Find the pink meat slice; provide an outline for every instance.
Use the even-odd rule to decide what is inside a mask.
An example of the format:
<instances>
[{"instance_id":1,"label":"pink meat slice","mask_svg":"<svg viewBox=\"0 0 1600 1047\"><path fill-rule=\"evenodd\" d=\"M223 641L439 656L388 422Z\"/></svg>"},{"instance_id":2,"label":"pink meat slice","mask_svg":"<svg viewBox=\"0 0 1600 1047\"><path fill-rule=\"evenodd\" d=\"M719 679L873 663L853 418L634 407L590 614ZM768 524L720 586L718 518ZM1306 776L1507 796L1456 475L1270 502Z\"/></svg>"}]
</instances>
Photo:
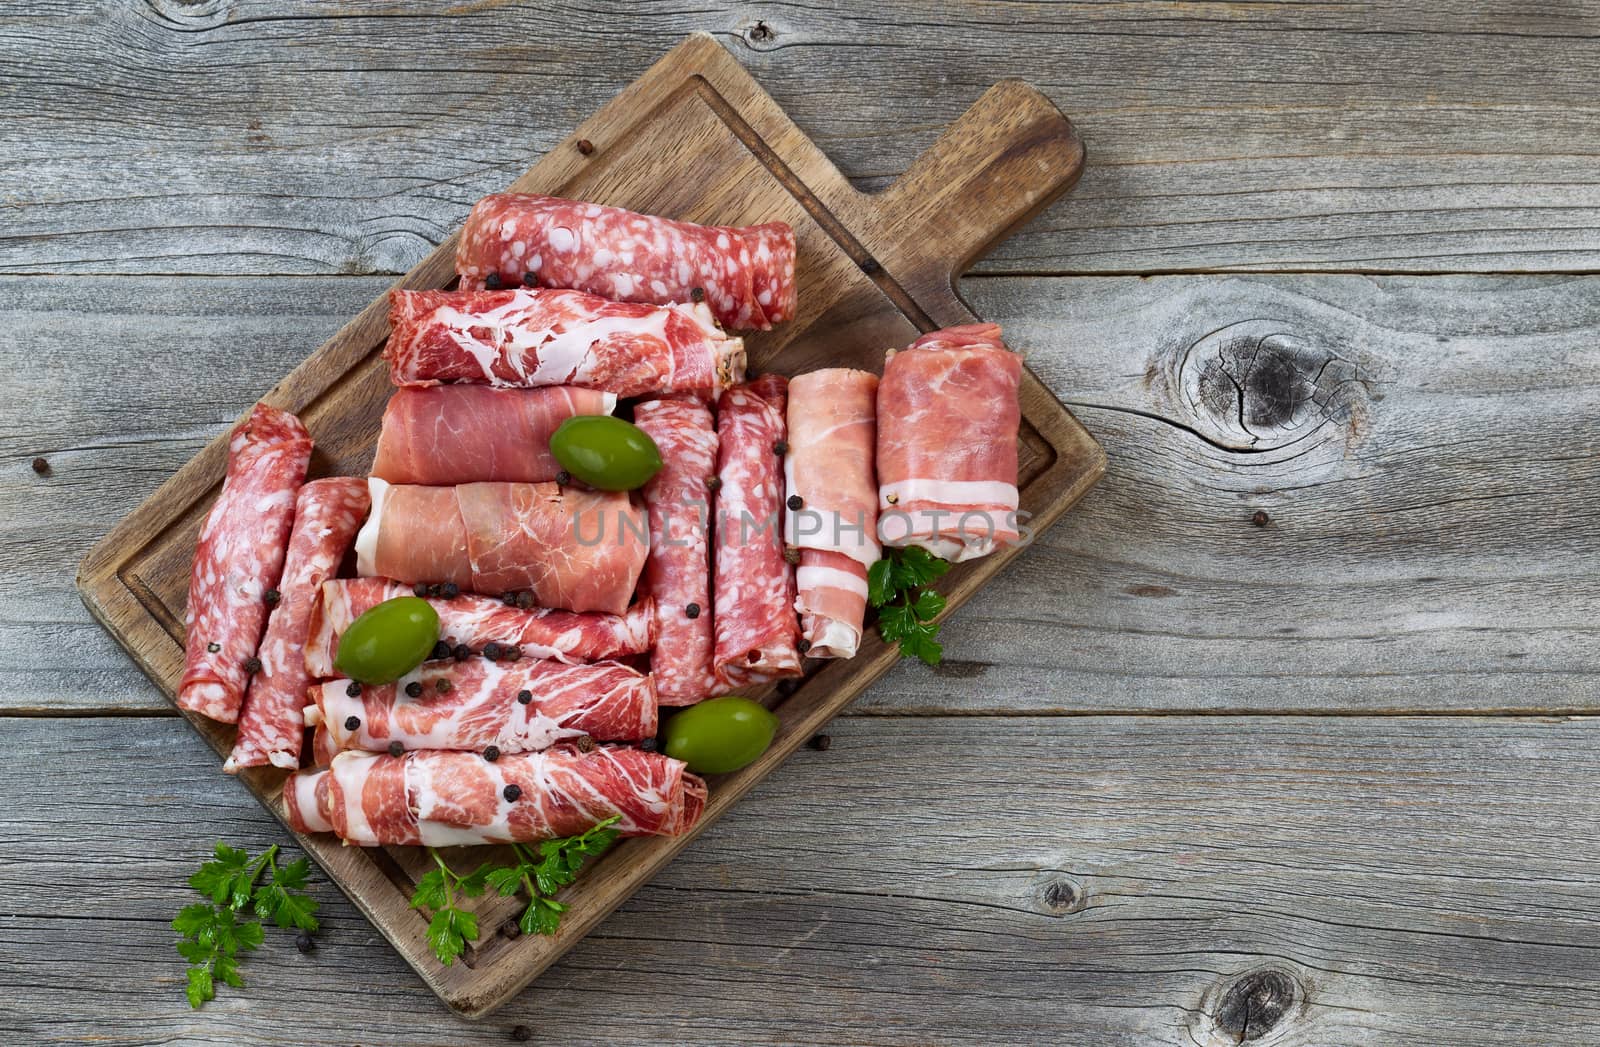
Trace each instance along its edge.
<instances>
[{"instance_id":1,"label":"pink meat slice","mask_svg":"<svg viewBox=\"0 0 1600 1047\"><path fill-rule=\"evenodd\" d=\"M541 606L619 614L627 609L648 552L648 524L643 511L623 492L599 492L551 483L477 483L448 487L390 485L373 477L370 481L373 510L356 544L358 574L415 583L455 583L461 589L487 595L530 590Z\"/></svg>"},{"instance_id":2,"label":"pink meat slice","mask_svg":"<svg viewBox=\"0 0 1600 1047\"><path fill-rule=\"evenodd\" d=\"M535 751L584 736L603 741L636 741L655 736L657 728L656 698L651 676L616 662L574 665L548 660L523 658L513 662L476 658L461 662L427 662L391 685L362 685L352 695L349 680L331 680L311 689L317 715L335 748L382 752L398 741L405 749L482 750L493 745L502 753ZM419 694L408 694L414 683Z\"/></svg>"},{"instance_id":3,"label":"pink meat slice","mask_svg":"<svg viewBox=\"0 0 1600 1047\"><path fill-rule=\"evenodd\" d=\"M546 287L572 288L617 301L660 304L687 302L700 290L719 323L729 330L761 329L793 319L796 304L794 231L786 222L772 222L749 227L703 226L585 202L531 194L502 193L485 197L474 207L461 233L456 263L462 289L479 289L492 274L507 288L531 281Z\"/></svg>"},{"instance_id":4,"label":"pink meat slice","mask_svg":"<svg viewBox=\"0 0 1600 1047\"><path fill-rule=\"evenodd\" d=\"M248 662L257 655L269 612L265 594L280 582L298 490L304 481L313 443L302 422L289 413L259 403L231 435L225 483L200 532L193 565L186 614L185 665L177 695L178 706L220 722L236 723L249 682Z\"/></svg>"},{"instance_id":5,"label":"pink meat slice","mask_svg":"<svg viewBox=\"0 0 1600 1047\"><path fill-rule=\"evenodd\" d=\"M323 582L335 573L370 507L365 479L338 477L311 481L300 488L276 607L272 610L258 656L263 668L251 681L246 695L234 747L223 768L230 774L246 767L270 765L291 769L299 766L304 736L303 709L311 677L306 668L304 650L309 631L312 608Z\"/></svg>"},{"instance_id":6,"label":"pink meat slice","mask_svg":"<svg viewBox=\"0 0 1600 1047\"><path fill-rule=\"evenodd\" d=\"M714 670L729 689L801 674L793 567L786 560L781 533L783 484L781 467L785 434L786 379L770 373L724 393L718 404L718 488L716 494L714 570Z\"/></svg>"},{"instance_id":7,"label":"pink meat slice","mask_svg":"<svg viewBox=\"0 0 1600 1047\"><path fill-rule=\"evenodd\" d=\"M998 324L973 324L927 333L903 351L889 351L879 392L877 459L881 539L892 546L916 545L952 561L974 560L1018 539L1017 445L1020 417L1021 359L1003 344Z\"/></svg>"},{"instance_id":8,"label":"pink meat slice","mask_svg":"<svg viewBox=\"0 0 1600 1047\"><path fill-rule=\"evenodd\" d=\"M384 414L371 474L393 484L448 485L480 481L539 482L554 481L561 469L549 449L550 438L563 421L577 415L610 415L616 404L616 395L566 385L529 389L498 389L478 384L399 388L390 399Z\"/></svg>"},{"instance_id":9,"label":"pink meat slice","mask_svg":"<svg viewBox=\"0 0 1600 1047\"><path fill-rule=\"evenodd\" d=\"M650 516L650 549L644 572L644 587L655 601L657 638L650 662L661 704L675 706L691 704L726 690L712 669L713 613L711 594L710 478L715 475L718 441L711 412L703 405L689 400L652 400L635 405L633 421L655 441L665 465L642 491Z\"/></svg>"},{"instance_id":10,"label":"pink meat slice","mask_svg":"<svg viewBox=\"0 0 1600 1047\"><path fill-rule=\"evenodd\" d=\"M853 657L858 647L864 618L867 570L882 554L877 538L878 490L875 472L878 376L851 369L825 369L801 375L790 381L788 408L788 453L785 460L787 544L802 554L796 577L802 636L812 657Z\"/></svg>"},{"instance_id":11,"label":"pink meat slice","mask_svg":"<svg viewBox=\"0 0 1600 1047\"><path fill-rule=\"evenodd\" d=\"M679 760L634 748L602 747L586 752L565 744L545 751L503 755L490 762L477 753L423 750L396 756L350 751L337 755L329 771L302 772L290 779L285 791L306 797L295 804L302 811L318 802L315 774L328 774L327 801L301 824L324 823L348 843L364 846L417 844L447 846L537 841L580 833L615 815L617 829L625 836L678 835L691 829L704 809L707 786ZM295 781L302 776L312 780L308 787Z\"/></svg>"},{"instance_id":12,"label":"pink meat slice","mask_svg":"<svg viewBox=\"0 0 1600 1047\"><path fill-rule=\"evenodd\" d=\"M439 615L442 641L453 647L463 644L477 651L490 642L518 645L524 657L577 663L621 658L641 654L651 647L654 616L652 602L647 599L634 604L624 615L582 613L544 608L522 610L483 596L464 594L451 599L433 598L427 600ZM412 586L383 578L332 579L323 584L320 597L313 609L306 651L306 665L314 677L327 678L337 675L333 665L340 636L357 617L386 600L413 594Z\"/></svg>"},{"instance_id":13,"label":"pink meat slice","mask_svg":"<svg viewBox=\"0 0 1600 1047\"><path fill-rule=\"evenodd\" d=\"M542 289L495 291L392 291L390 312L391 334L384 350L395 386L415 386L462 383L521 388L572 385L629 397L681 394L708 400L742 378L745 356L742 340L723 334L705 304L647 305L611 301L578 291Z\"/></svg>"},{"instance_id":14,"label":"pink meat slice","mask_svg":"<svg viewBox=\"0 0 1600 1047\"><path fill-rule=\"evenodd\" d=\"M332 832L331 811L332 803L331 790L332 778L325 766L320 769L301 771L285 779L282 793L288 824L292 830L305 834Z\"/></svg>"}]
</instances>

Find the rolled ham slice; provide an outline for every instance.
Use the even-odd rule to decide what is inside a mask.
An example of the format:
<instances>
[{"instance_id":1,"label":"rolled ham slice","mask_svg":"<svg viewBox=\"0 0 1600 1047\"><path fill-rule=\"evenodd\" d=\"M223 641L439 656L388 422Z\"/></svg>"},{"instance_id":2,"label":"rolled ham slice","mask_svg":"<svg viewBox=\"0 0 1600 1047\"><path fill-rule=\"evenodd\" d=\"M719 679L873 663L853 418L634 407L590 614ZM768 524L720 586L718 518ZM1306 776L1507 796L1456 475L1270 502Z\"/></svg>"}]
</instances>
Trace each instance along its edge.
<instances>
[{"instance_id":1,"label":"rolled ham slice","mask_svg":"<svg viewBox=\"0 0 1600 1047\"><path fill-rule=\"evenodd\" d=\"M577 415L608 415L616 408L616 394L565 386L530 389L497 389L477 384L398 388L386 406L371 474L393 484L450 485L482 481L535 483L554 481L562 470L549 450L549 439L564 420Z\"/></svg>"},{"instance_id":2,"label":"rolled ham slice","mask_svg":"<svg viewBox=\"0 0 1600 1047\"><path fill-rule=\"evenodd\" d=\"M460 589L488 595L530 590L541 607L622 614L629 605L648 551L648 522L625 492L599 492L551 483L477 483L448 487L393 485L371 478L372 511L356 542L358 575L416 583L455 583Z\"/></svg>"},{"instance_id":3,"label":"rolled ham slice","mask_svg":"<svg viewBox=\"0 0 1600 1047\"><path fill-rule=\"evenodd\" d=\"M240 768L270 765L292 769L299 766L304 736L303 711L306 691L312 679L304 660L313 607L323 582L335 573L367 513L370 504L365 479L338 477L312 481L300 488L276 607L272 611L259 653L262 669L252 680L246 695L234 746L223 770L235 774Z\"/></svg>"},{"instance_id":4,"label":"rolled ham slice","mask_svg":"<svg viewBox=\"0 0 1600 1047\"><path fill-rule=\"evenodd\" d=\"M521 289L504 291L392 291L390 314L392 331L384 351L396 386L429 386L447 383L472 383L521 388L571 385L633 397L682 393L708 400L741 378L746 360L742 340L724 335L703 303L659 306L617 302L571 290Z\"/></svg>"},{"instance_id":5,"label":"rolled ham slice","mask_svg":"<svg viewBox=\"0 0 1600 1047\"><path fill-rule=\"evenodd\" d=\"M645 589L656 602L656 642L650 663L660 703L675 706L691 704L726 690L713 671L713 609L711 595L711 477L716 473L718 441L711 412L703 405L689 400L654 400L634 407L634 423L652 438L666 464L643 489L650 525L650 549L644 572Z\"/></svg>"},{"instance_id":6,"label":"rolled ham slice","mask_svg":"<svg viewBox=\"0 0 1600 1047\"><path fill-rule=\"evenodd\" d=\"M533 282L546 287L572 288L617 301L662 304L691 301L698 289L720 323L729 330L766 329L795 315L795 233L787 223L775 222L749 227L703 226L585 202L538 195L503 193L484 197L473 209L461 233L456 262L462 289L481 289L492 275L506 288Z\"/></svg>"},{"instance_id":7,"label":"rolled ham slice","mask_svg":"<svg viewBox=\"0 0 1600 1047\"><path fill-rule=\"evenodd\" d=\"M259 403L231 435L224 485L200 532L193 565L186 612L185 663L176 702L182 708L228 724L237 721L249 681L248 663L257 655L270 610L265 594L278 585L283 568L298 488L304 483L313 443L302 422L289 413Z\"/></svg>"},{"instance_id":8,"label":"rolled ham slice","mask_svg":"<svg viewBox=\"0 0 1600 1047\"><path fill-rule=\"evenodd\" d=\"M782 536L783 461L785 433L786 379L770 373L726 392L719 400L717 422L719 443L715 522L714 607L714 670L725 686L731 689L801 674L794 571L786 559Z\"/></svg>"},{"instance_id":9,"label":"rolled ham slice","mask_svg":"<svg viewBox=\"0 0 1600 1047\"><path fill-rule=\"evenodd\" d=\"M325 768L330 765L333 757L340 751L334 744L330 734L325 725L318 725L312 733L310 760L312 766Z\"/></svg>"},{"instance_id":10,"label":"rolled ham slice","mask_svg":"<svg viewBox=\"0 0 1600 1047\"><path fill-rule=\"evenodd\" d=\"M657 728L656 700L651 677L616 662L579 665L525 658L512 662L476 658L461 662L428 662L391 685L359 685L353 695L349 680L331 680L311 689L318 717L336 748L382 752L398 741L405 749L483 750L492 745L502 753L536 751L585 736L601 741L636 741L655 736ZM449 685L441 692L440 680Z\"/></svg>"},{"instance_id":11,"label":"rolled ham slice","mask_svg":"<svg viewBox=\"0 0 1600 1047\"><path fill-rule=\"evenodd\" d=\"M858 650L866 606L868 568L882 556L877 536L878 487L875 477L877 375L853 369L823 369L798 376L789 383L787 455L785 459L787 544L800 553L796 582L801 633L809 657L852 658Z\"/></svg>"},{"instance_id":12,"label":"rolled ham slice","mask_svg":"<svg viewBox=\"0 0 1600 1047\"><path fill-rule=\"evenodd\" d=\"M1003 344L998 324L972 324L928 333L901 352L889 351L879 390L877 460L881 540L891 546L915 545L954 562L979 558L1018 540L1017 442L1020 419L1019 394L1022 366L1020 358Z\"/></svg>"},{"instance_id":13,"label":"rolled ham slice","mask_svg":"<svg viewBox=\"0 0 1600 1047\"><path fill-rule=\"evenodd\" d=\"M620 818L615 827L623 836L678 835L691 829L705 808L706 785L679 760L633 748L602 747L586 753L571 745L544 751L503 755L493 762L476 753L423 750L395 756L349 751L337 755L328 771L301 771L285 782L284 797L292 827L305 833L325 825L348 843L361 846L400 845L446 846L532 842L582 833L611 816Z\"/></svg>"},{"instance_id":14,"label":"rolled ham slice","mask_svg":"<svg viewBox=\"0 0 1600 1047\"><path fill-rule=\"evenodd\" d=\"M434 598L427 600L440 617L440 640L451 646L464 645L476 651L491 642L518 646L524 658L551 659L571 663L616 659L643 653L651 647L654 614L651 600L645 599L629 608L625 615L590 614L548 609L522 610L486 597L464 594L450 599ZM327 678L337 675L333 665L340 636L357 617L386 600L414 594L411 586L381 578L327 580L313 610L305 657L308 669L314 677Z\"/></svg>"}]
</instances>

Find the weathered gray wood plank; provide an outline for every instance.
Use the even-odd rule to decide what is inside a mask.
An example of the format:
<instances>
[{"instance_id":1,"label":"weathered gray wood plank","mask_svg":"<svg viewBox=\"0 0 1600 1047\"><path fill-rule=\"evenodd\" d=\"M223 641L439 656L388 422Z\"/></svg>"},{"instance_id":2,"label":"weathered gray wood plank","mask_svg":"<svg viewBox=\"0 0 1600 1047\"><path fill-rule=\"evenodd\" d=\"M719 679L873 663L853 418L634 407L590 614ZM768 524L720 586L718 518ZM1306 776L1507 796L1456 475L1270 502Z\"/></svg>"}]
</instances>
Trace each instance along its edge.
<instances>
[{"instance_id":1,"label":"weathered gray wood plank","mask_svg":"<svg viewBox=\"0 0 1600 1047\"><path fill-rule=\"evenodd\" d=\"M982 279L964 285L977 311L1001 322L1036 370L1108 447L1110 474L1082 505L945 627L950 664L938 674L907 664L879 683L857 707L870 712L1565 710L1600 706L1600 526L1589 495L1600 468L1600 279L1323 277ZM94 540L385 285L381 278L23 278L0 279L0 362L20 409L0 425L0 669L0 708L166 710L164 701L90 620L70 587L76 561ZM28 464L41 453L53 464L43 479Z\"/></svg>"},{"instance_id":2,"label":"weathered gray wood plank","mask_svg":"<svg viewBox=\"0 0 1600 1047\"><path fill-rule=\"evenodd\" d=\"M240 787L214 776L200 742L175 720L121 720L7 721L10 748L51 754L0 783L6 947L0 950L0 1024L27 1043L500 1043L517 1023L532 1026L538 1043L1238 1043L1242 1007L1228 1031L1213 1028L1227 985L1259 968L1283 972L1302 995L1270 1042L1294 1045L1600 1043L1600 981L1593 959L1600 872L1586 845L1600 810L1591 782L1600 771L1594 721L1327 718L851 719L838 721L829 752L804 751L505 1011L479 1026L452 1019L344 900L320 885L330 930L316 954L302 958L282 934L245 962L247 984L195 1015L183 1003L167 919L188 899L183 879L218 837L258 850L282 835Z\"/></svg>"},{"instance_id":3,"label":"weathered gray wood plank","mask_svg":"<svg viewBox=\"0 0 1600 1047\"><path fill-rule=\"evenodd\" d=\"M0 91L8 110L0 135L0 272L368 273L405 271L461 221L474 198L502 186L690 31L709 30L725 42L846 173L865 188L881 188L994 80L1022 76L1048 93L1079 123L1092 159L1079 189L982 264L990 272L1138 272L1226 268L1475 271L1600 269L1600 110L1591 86L1600 78L1600 3L1401 4L1170 4L1153 0L1045 5L887 2L882 4L599 2L576 12L512 3L322 5L282 0L126 3L38 0L0 12Z\"/></svg>"}]
</instances>

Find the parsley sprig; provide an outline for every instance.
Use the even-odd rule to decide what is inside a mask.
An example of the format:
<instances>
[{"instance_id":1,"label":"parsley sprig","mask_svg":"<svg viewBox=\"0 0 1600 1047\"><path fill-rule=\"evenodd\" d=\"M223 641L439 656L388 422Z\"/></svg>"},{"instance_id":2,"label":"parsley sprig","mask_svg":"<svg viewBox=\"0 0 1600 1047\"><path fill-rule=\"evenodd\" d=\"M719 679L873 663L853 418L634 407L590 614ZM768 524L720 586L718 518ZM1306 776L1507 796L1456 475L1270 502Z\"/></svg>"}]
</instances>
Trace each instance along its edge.
<instances>
[{"instance_id":1,"label":"parsley sprig","mask_svg":"<svg viewBox=\"0 0 1600 1047\"><path fill-rule=\"evenodd\" d=\"M946 607L946 598L927 586L945 574L951 567L950 563L915 545L902 548L885 550L884 558L873 564L868 573L868 600L878 611L878 628L885 641L899 644L902 655L919 658L928 665L938 665L942 656L942 645L936 640L940 627L933 621Z\"/></svg>"},{"instance_id":2,"label":"parsley sprig","mask_svg":"<svg viewBox=\"0 0 1600 1047\"><path fill-rule=\"evenodd\" d=\"M275 844L253 862L246 852L218 842L213 857L188 879L190 885L209 900L184 907L171 925L182 936L175 948L189 964L185 994L193 1009L214 998L217 981L236 988L244 985L238 969L238 951L257 949L264 940L263 920L270 920L280 928L295 928L307 934L318 931L317 901L305 894L310 866L304 857L281 867L277 862L279 846ZM257 884L265 871L268 881Z\"/></svg>"},{"instance_id":3,"label":"parsley sprig","mask_svg":"<svg viewBox=\"0 0 1600 1047\"><path fill-rule=\"evenodd\" d=\"M489 888L506 897L525 892L530 899L517 924L524 934L554 934L567 907L552 896L572 882L587 859L606 850L620 834L611 827L619 818L613 815L580 835L530 844L511 844L514 862L508 865L483 864L464 876L453 871L435 848L428 850L436 866L418 881L410 906L433 911L427 933L427 941L442 965L450 966L479 935L477 914L460 907L459 900L481 896Z\"/></svg>"}]
</instances>

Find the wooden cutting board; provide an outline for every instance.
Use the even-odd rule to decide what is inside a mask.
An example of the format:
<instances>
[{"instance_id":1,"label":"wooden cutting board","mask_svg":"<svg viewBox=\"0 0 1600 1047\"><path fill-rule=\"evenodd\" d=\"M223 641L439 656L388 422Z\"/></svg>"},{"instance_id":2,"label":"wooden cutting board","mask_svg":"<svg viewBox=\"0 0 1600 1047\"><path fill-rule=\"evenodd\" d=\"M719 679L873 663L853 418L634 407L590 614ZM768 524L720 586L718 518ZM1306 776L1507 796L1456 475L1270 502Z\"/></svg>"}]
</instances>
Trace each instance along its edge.
<instances>
[{"instance_id":1,"label":"wooden cutting board","mask_svg":"<svg viewBox=\"0 0 1600 1047\"><path fill-rule=\"evenodd\" d=\"M884 349L906 345L923 331L973 320L953 289L956 277L1007 234L1073 185L1082 169L1084 150L1070 122L1043 96L1017 81L990 88L889 190L872 196L858 192L713 38L700 33L676 48L509 187L588 200L704 223L743 224L784 219L798 237L799 316L776 331L746 336L752 373L774 370L791 375L826 366L854 366L881 373ZM517 899L480 899L481 941L450 969L439 965L425 943L426 919L407 903L426 856L419 848L359 849L322 836L298 841L453 1010L481 1018L518 992L671 860L696 834L684 838L626 840L592 864L562 898L571 905L555 937L516 935ZM213 441L95 547L81 564L78 584L91 611L171 698L181 673L184 607L196 535L225 475L226 435ZM389 390L380 352L387 333L386 298L373 303L262 398L301 415L317 443L312 475L366 475ZM1037 530L1049 526L1103 474L1102 449L1032 374L1025 371L1022 392L1020 500ZM782 719L778 737L764 757L741 772L712 779L709 805L695 832L709 825L892 665L898 655L872 633L853 661L821 663L792 695L768 697ZM951 570L941 585L952 611L1016 554L1015 548ZM452 283L454 235L396 284L408 288L438 288ZM281 770L247 771L240 779L281 819ZM233 729L191 715L190 720L220 755L231 749ZM470 870L483 855L463 854L451 865Z\"/></svg>"}]
</instances>

